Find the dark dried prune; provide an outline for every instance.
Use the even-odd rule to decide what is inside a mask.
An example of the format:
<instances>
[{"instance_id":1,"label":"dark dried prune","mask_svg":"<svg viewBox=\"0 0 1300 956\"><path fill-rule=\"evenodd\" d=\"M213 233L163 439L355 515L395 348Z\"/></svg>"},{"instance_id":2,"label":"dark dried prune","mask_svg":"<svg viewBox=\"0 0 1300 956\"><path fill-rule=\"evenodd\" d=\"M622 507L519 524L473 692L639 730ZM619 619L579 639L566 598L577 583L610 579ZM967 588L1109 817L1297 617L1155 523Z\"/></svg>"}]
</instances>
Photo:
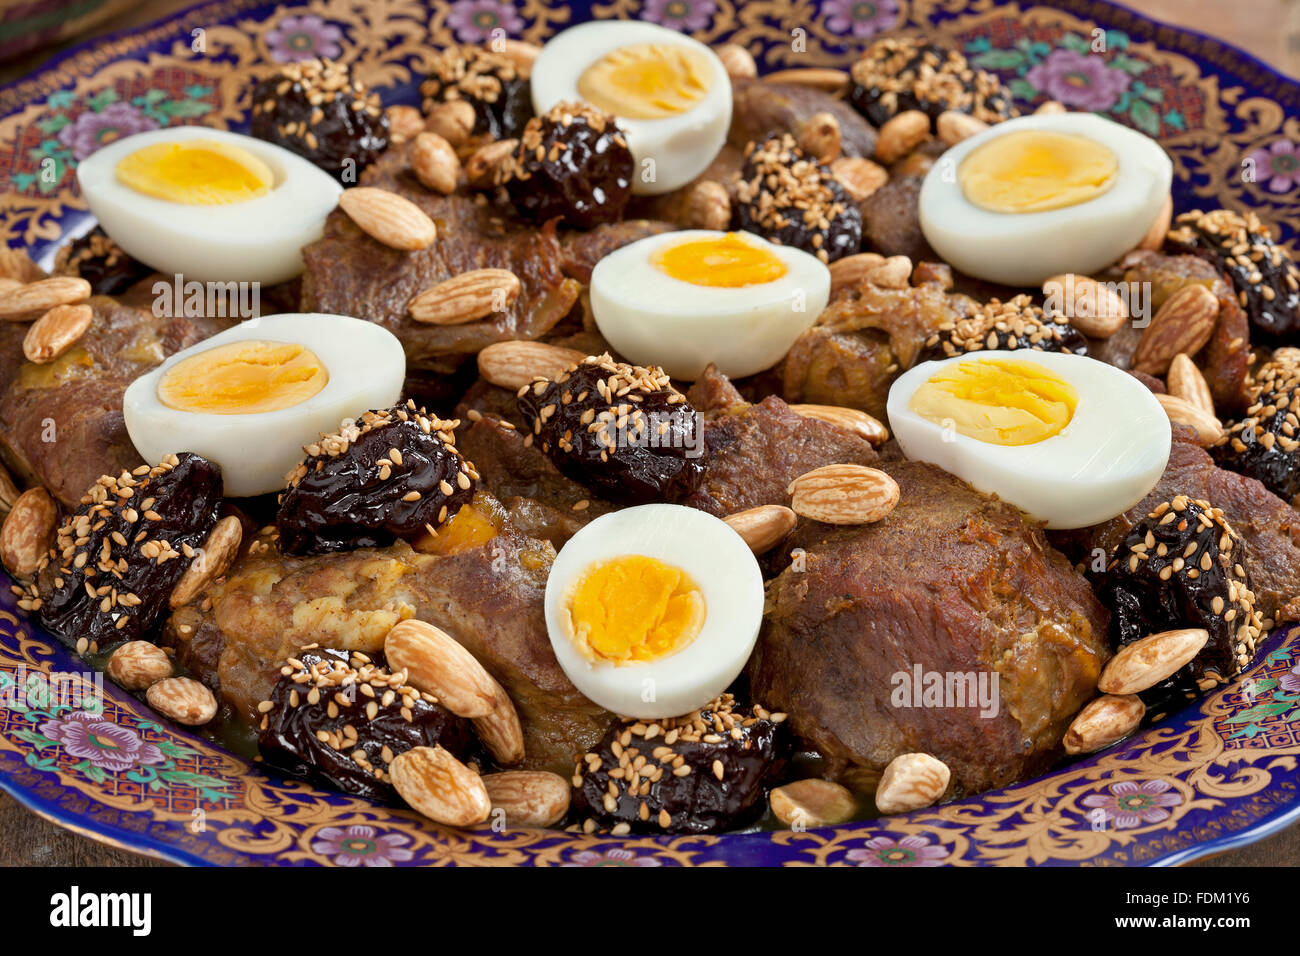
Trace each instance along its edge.
<instances>
[{"instance_id":1,"label":"dark dried prune","mask_svg":"<svg viewBox=\"0 0 1300 956\"><path fill-rule=\"evenodd\" d=\"M701 709L685 716L651 723L624 718L613 725L596 747L581 756L576 764L573 806L585 829L648 833L714 833L746 821L760 811L765 786L783 771L790 747L783 714L771 714L759 705L740 707L730 694L724 694Z\"/></svg>"},{"instance_id":2,"label":"dark dried prune","mask_svg":"<svg viewBox=\"0 0 1300 956\"><path fill-rule=\"evenodd\" d=\"M284 663L269 700L260 704L259 749L266 763L288 774L367 798L394 802L397 794L386 776L391 759L413 747L441 745L459 759L467 757L474 739L468 722L450 713L431 696L399 681L386 666L382 656L311 646Z\"/></svg>"},{"instance_id":3,"label":"dark dried prune","mask_svg":"<svg viewBox=\"0 0 1300 956\"><path fill-rule=\"evenodd\" d=\"M476 119L472 134L485 134L494 139L508 139L518 137L534 114L529 79L508 56L475 46L461 45L448 47L433 56L429 76L420 86L424 112L428 114L441 103L461 98L472 105Z\"/></svg>"},{"instance_id":4,"label":"dark dried prune","mask_svg":"<svg viewBox=\"0 0 1300 956\"><path fill-rule=\"evenodd\" d=\"M330 61L311 60L288 64L259 83L252 91L251 135L291 150L343 182L355 183L362 169L376 159L389 143L389 122L376 93L368 93L364 85L352 79L347 66Z\"/></svg>"},{"instance_id":5,"label":"dark dried prune","mask_svg":"<svg viewBox=\"0 0 1300 956\"><path fill-rule=\"evenodd\" d=\"M1167 237L1167 245L1174 251L1196 254L1208 260L1228 276L1253 327L1272 343L1295 342L1300 326L1300 268L1285 249L1276 243L1271 232L1253 212L1239 213L1224 208L1207 213L1196 210L1179 215Z\"/></svg>"},{"instance_id":6,"label":"dark dried prune","mask_svg":"<svg viewBox=\"0 0 1300 956\"><path fill-rule=\"evenodd\" d=\"M1250 388L1250 404L1243 419L1229 425L1225 435L1210 451L1219 466L1259 480L1276 495L1294 504L1300 501L1300 388L1300 349L1284 348L1277 351L1256 373L1255 382Z\"/></svg>"},{"instance_id":7,"label":"dark dried prune","mask_svg":"<svg viewBox=\"0 0 1300 956\"><path fill-rule=\"evenodd\" d=\"M1024 294L1004 302L994 298L972 316L946 321L926 339L918 361L941 359L983 350L1014 350L1021 349L1087 355L1088 349L1086 337L1072 326L1049 317Z\"/></svg>"},{"instance_id":8,"label":"dark dried prune","mask_svg":"<svg viewBox=\"0 0 1300 956\"><path fill-rule=\"evenodd\" d=\"M622 133L612 117L584 104L561 103L540 117L534 117L526 125L517 148L495 171L496 183L504 185L518 213L538 223L558 217L571 227L588 229L620 219L630 197L635 161Z\"/></svg>"},{"instance_id":9,"label":"dark dried prune","mask_svg":"<svg viewBox=\"0 0 1300 956\"><path fill-rule=\"evenodd\" d=\"M698 413L661 369L634 366L616 362L608 355L590 356L551 380L540 379L518 391L518 409L532 431L529 441L536 441L561 472L595 490L600 496L621 503L682 500L697 488L704 474L706 449Z\"/></svg>"},{"instance_id":10,"label":"dark dried prune","mask_svg":"<svg viewBox=\"0 0 1300 956\"><path fill-rule=\"evenodd\" d=\"M115 477L104 476L83 496L78 507L58 531L55 542L34 583L39 621L45 629L79 651L103 651L120 642L151 639L168 609L169 595L215 526L222 501L223 485L221 467L196 454L171 455L156 467L143 466Z\"/></svg>"},{"instance_id":11,"label":"dark dried prune","mask_svg":"<svg viewBox=\"0 0 1300 956\"><path fill-rule=\"evenodd\" d=\"M1155 507L1117 547L1096 583L1099 596L1111 610L1111 639L1116 649L1155 633L1177 628L1202 628L1210 634L1208 642L1193 661L1162 682L1140 693L1150 712L1159 712L1218 684L1226 683L1250 663L1263 630L1245 561L1246 544L1226 520L1222 511L1204 500L1194 500L1180 495Z\"/></svg>"},{"instance_id":12,"label":"dark dried prune","mask_svg":"<svg viewBox=\"0 0 1300 956\"><path fill-rule=\"evenodd\" d=\"M129 256L97 225L93 230L82 237L60 248L55 257L54 274L76 276L90 282L93 295L117 295L155 271Z\"/></svg>"},{"instance_id":13,"label":"dark dried prune","mask_svg":"<svg viewBox=\"0 0 1300 956\"><path fill-rule=\"evenodd\" d=\"M863 226L861 212L829 169L804 153L789 133L747 149L744 165L737 176L731 227L759 235L774 243L801 249L827 263L857 252L861 244Z\"/></svg>"},{"instance_id":14,"label":"dark dried prune","mask_svg":"<svg viewBox=\"0 0 1300 956\"><path fill-rule=\"evenodd\" d=\"M454 430L460 422L439 420L409 401L403 406L364 413L357 422L346 422L340 431L305 447L306 457L289 476L287 489L281 494L276 522L281 550L287 554L313 554L385 546L398 537L414 538L433 531L471 501L478 475L472 463L462 457L455 445Z\"/></svg>"},{"instance_id":15,"label":"dark dried prune","mask_svg":"<svg viewBox=\"0 0 1300 956\"><path fill-rule=\"evenodd\" d=\"M851 67L850 102L877 128L899 113L915 109L927 113L933 122L941 113L951 110L966 112L988 123L995 123L1016 114L1010 93L995 75L972 67L962 53L909 37L890 37L874 42Z\"/></svg>"}]
</instances>

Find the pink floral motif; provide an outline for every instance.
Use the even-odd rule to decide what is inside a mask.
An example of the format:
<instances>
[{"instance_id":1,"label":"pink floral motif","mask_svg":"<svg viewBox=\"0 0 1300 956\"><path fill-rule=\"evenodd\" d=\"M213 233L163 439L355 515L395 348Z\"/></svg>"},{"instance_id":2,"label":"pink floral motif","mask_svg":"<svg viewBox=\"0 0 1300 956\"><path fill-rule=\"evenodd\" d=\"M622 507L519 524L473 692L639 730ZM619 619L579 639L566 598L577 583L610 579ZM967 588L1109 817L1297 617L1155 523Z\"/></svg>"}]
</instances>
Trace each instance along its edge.
<instances>
[{"instance_id":1,"label":"pink floral motif","mask_svg":"<svg viewBox=\"0 0 1300 956\"><path fill-rule=\"evenodd\" d=\"M1155 779L1139 784L1133 781L1124 781L1111 785L1107 794L1093 794L1082 799L1083 806L1102 810L1106 820L1119 829L1126 829L1159 822L1169 818L1170 813L1167 808L1179 805L1184 801L1182 795L1172 789L1171 783L1165 780Z\"/></svg>"},{"instance_id":2,"label":"pink floral motif","mask_svg":"<svg viewBox=\"0 0 1300 956\"><path fill-rule=\"evenodd\" d=\"M690 32L707 29L717 8L713 0L647 0L641 14L641 19L683 32Z\"/></svg>"},{"instance_id":3,"label":"pink floral motif","mask_svg":"<svg viewBox=\"0 0 1300 956\"><path fill-rule=\"evenodd\" d=\"M1279 682L1279 689L1287 693L1300 693L1300 665L1299 663L1286 674L1282 676Z\"/></svg>"},{"instance_id":4,"label":"pink floral motif","mask_svg":"<svg viewBox=\"0 0 1300 956\"><path fill-rule=\"evenodd\" d=\"M941 865L950 855L950 850L942 846L930 843L929 838L915 835L898 839L882 836L866 841L864 847L848 851L844 857L860 867L933 867Z\"/></svg>"},{"instance_id":5,"label":"pink floral motif","mask_svg":"<svg viewBox=\"0 0 1300 956\"><path fill-rule=\"evenodd\" d=\"M344 37L341 28L314 15L300 16L286 16L277 23L276 27L265 35L266 40L272 59L281 62L298 62L316 58L335 58L341 54L340 40Z\"/></svg>"},{"instance_id":6,"label":"pink floral motif","mask_svg":"<svg viewBox=\"0 0 1300 956\"><path fill-rule=\"evenodd\" d=\"M820 7L826 18L827 28L833 33L861 38L869 37L892 28L897 24L899 17L899 8L897 0L825 0Z\"/></svg>"},{"instance_id":7,"label":"pink floral motif","mask_svg":"<svg viewBox=\"0 0 1300 956\"><path fill-rule=\"evenodd\" d=\"M320 830L311 845L312 852L331 858L335 865L346 867L391 867L396 863L410 861L414 855L411 850L405 848L410 841L410 837L400 834L383 834L375 828L367 825L353 825L346 828L326 827Z\"/></svg>"},{"instance_id":8,"label":"pink floral motif","mask_svg":"<svg viewBox=\"0 0 1300 956\"><path fill-rule=\"evenodd\" d=\"M1256 181L1267 185L1268 191L1280 193L1286 192L1300 182L1300 149L1295 142L1280 140L1267 147L1263 147L1252 152L1248 158L1254 163Z\"/></svg>"},{"instance_id":9,"label":"pink floral motif","mask_svg":"<svg viewBox=\"0 0 1300 956\"><path fill-rule=\"evenodd\" d=\"M130 103L116 102L106 106L100 111L86 110L59 132L58 139L65 146L69 148L77 161L83 160L102 147L125 136L157 128L159 124Z\"/></svg>"},{"instance_id":10,"label":"pink floral motif","mask_svg":"<svg viewBox=\"0 0 1300 956\"><path fill-rule=\"evenodd\" d=\"M1108 66L1100 55L1083 53L1072 49L1059 48L1025 74L1025 80L1038 89L1067 106L1085 110L1107 110L1116 104L1129 86L1131 78L1125 71Z\"/></svg>"},{"instance_id":11,"label":"pink floral motif","mask_svg":"<svg viewBox=\"0 0 1300 956\"><path fill-rule=\"evenodd\" d=\"M69 756L87 760L91 765L115 774L138 766L164 763L167 758L156 746L143 740L137 733L129 728L111 723L102 714L78 711L61 718L54 718L40 723L40 733L51 740L58 742Z\"/></svg>"},{"instance_id":12,"label":"pink floral motif","mask_svg":"<svg viewBox=\"0 0 1300 956\"><path fill-rule=\"evenodd\" d=\"M466 43L483 43L491 39L493 31L500 29L507 35L517 33L524 28L524 21L519 17L512 4L490 0L457 0L452 5L446 21L458 39Z\"/></svg>"},{"instance_id":13,"label":"pink floral motif","mask_svg":"<svg viewBox=\"0 0 1300 956\"><path fill-rule=\"evenodd\" d=\"M638 856L633 852L620 848L611 848L603 851L583 850L573 855L563 866L570 867L620 866L625 867L661 867L661 862L652 857Z\"/></svg>"}]
</instances>

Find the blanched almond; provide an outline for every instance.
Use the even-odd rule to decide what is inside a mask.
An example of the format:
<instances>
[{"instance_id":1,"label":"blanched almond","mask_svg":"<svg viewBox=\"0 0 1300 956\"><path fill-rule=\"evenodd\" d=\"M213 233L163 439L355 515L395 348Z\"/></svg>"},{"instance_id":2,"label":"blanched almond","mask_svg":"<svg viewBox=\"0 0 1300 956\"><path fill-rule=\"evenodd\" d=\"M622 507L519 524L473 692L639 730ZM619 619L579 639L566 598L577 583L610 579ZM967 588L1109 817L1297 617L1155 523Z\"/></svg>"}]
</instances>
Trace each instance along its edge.
<instances>
[{"instance_id":1,"label":"blanched almond","mask_svg":"<svg viewBox=\"0 0 1300 956\"><path fill-rule=\"evenodd\" d=\"M799 515L829 524L844 525L871 523L885 518L899 502L900 488L887 473L856 464L835 464L817 468L798 477L789 485L787 492L792 496L791 508Z\"/></svg>"},{"instance_id":2,"label":"blanched almond","mask_svg":"<svg viewBox=\"0 0 1300 956\"><path fill-rule=\"evenodd\" d=\"M173 589L169 598L169 605L173 610L188 604L205 591L228 570L238 554L242 541L242 525L238 516L230 515L219 520L213 528L204 544Z\"/></svg>"},{"instance_id":3,"label":"blanched almond","mask_svg":"<svg viewBox=\"0 0 1300 956\"><path fill-rule=\"evenodd\" d=\"M955 110L951 110L941 113L936 119L936 130L940 139L948 146L953 146L987 129L989 124L966 112Z\"/></svg>"},{"instance_id":4,"label":"blanched almond","mask_svg":"<svg viewBox=\"0 0 1300 956\"><path fill-rule=\"evenodd\" d=\"M146 690L154 684L173 676L173 662L162 649L148 641L130 641L117 648L111 656L106 669L110 678L123 688L134 691Z\"/></svg>"},{"instance_id":5,"label":"blanched almond","mask_svg":"<svg viewBox=\"0 0 1300 956\"><path fill-rule=\"evenodd\" d=\"M1172 422L1177 422L1191 428L1196 434L1196 443L1202 447L1210 447L1222 438L1224 431L1219 419L1187 401L1172 394L1156 394L1155 396Z\"/></svg>"},{"instance_id":6,"label":"blanched almond","mask_svg":"<svg viewBox=\"0 0 1300 956\"><path fill-rule=\"evenodd\" d=\"M1134 352L1132 363L1133 369L1155 376L1164 375L1175 355L1182 353L1194 355L1208 342L1216 326L1218 317L1218 300L1204 285L1192 284L1183 287L1169 297L1159 309L1142 335Z\"/></svg>"},{"instance_id":7,"label":"blanched almond","mask_svg":"<svg viewBox=\"0 0 1300 956\"><path fill-rule=\"evenodd\" d=\"M30 578L37 572L40 562L47 554L54 540L59 513L57 502L42 488L32 488L18 496L0 528L0 560L9 572L18 578Z\"/></svg>"},{"instance_id":8,"label":"blanched almond","mask_svg":"<svg viewBox=\"0 0 1300 956\"><path fill-rule=\"evenodd\" d=\"M867 274L885 261L885 257L876 253L866 252L850 255L836 260L829 265L832 296L846 288L855 288L866 279Z\"/></svg>"},{"instance_id":9,"label":"blanched almond","mask_svg":"<svg viewBox=\"0 0 1300 956\"><path fill-rule=\"evenodd\" d=\"M454 147L461 147L472 134L476 119L473 106L466 100L458 99L444 102L434 107L425 121L425 128L441 137Z\"/></svg>"},{"instance_id":10,"label":"blanched almond","mask_svg":"<svg viewBox=\"0 0 1300 956\"><path fill-rule=\"evenodd\" d=\"M448 826L467 827L487 821L491 808L490 798L481 777L441 746L429 747L421 746L412 748L396 756L389 766L389 777L397 792L408 805L431 820Z\"/></svg>"},{"instance_id":11,"label":"blanched almond","mask_svg":"<svg viewBox=\"0 0 1300 956\"><path fill-rule=\"evenodd\" d=\"M896 814L931 806L943 796L949 784L951 773L946 764L931 755L923 753L906 753L894 758L886 767L880 779L875 797L876 807L884 814Z\"/></svg>"},{"instance_id":12,"label":"blanched almond","mask_svg":"<svg viewBox=\"0 0 1300 956\"><path fill-rule=\"evenodd\" d=\"M849 789L831 781L813 778L793 782L773 789L770 794L769 801L774 816L786 825L805 829L839 824L852 819L856 809L856 801Z\"/></svg>"},{"instance_id":13,"label":"blanched almond","mask_svg":"<svg viewBox=\"0 0 1300 956\"><path fill-rule=\"evenodd\" d=\"M515 707L505 690L498 685L495 708L485 717L474 718L472 722L477 736L498 763L504 766L514 766L525 758L525 744L521 724Z\"/></svg>"},{"instance_id":14,"label":"blanched almond","mask_svg":"<svg viewBox=\"0 0 1300 956\"><path fill-rule=\"evenodd\" d=\"M359 186L344 190L339 199L339 206L361 229L377 241L392 248L405 251L414 251L428 248L436 238L437 231L433 220L416 205L403 197L383 189Z\"/></svg>"},{"instance_id":15,"label":"blanched almond","mask_svg":"<svg viewBox=\"0 0 1300 956\"><path fill-rule=\"evenodd\" d=\"M0 464L0 518L8 514L21 493L7 471Z\"/></svg>"},{"instance_id":16,"label":"blanched almond","mask_svg":"<svg viewBox=\"0 0 1300 956\"><path fill-rule=\"evenodd\" d=\"M1194 659L1208 641L1208 630L1187 628L1156 633L1122 647L1104 668L1098 682L1098 689L1107 694L1130 695L1146 690L1169 677Z\"/></svg>"},{"instance_id":17,"label":"blanched almond","mask_svg":"<svg viewBox=\"0 0 1300 956\"><path fill-rule=\"evenodd\" d=\"M44 364L52 361L71 349L83 336L93 322L94 314L90 305L58 305L45 313L28 329L23 341L24 356L34 364Z\"/></svg>"},{"instance_id":18,"label":"blanched almond","mask_svg":"<svg viewBox=\"0 0 1300 956\"><path fill-rule=\"evenodd\" d=\"M169 677L152 684L146 692L147 702L158 712L178 723L189 726L198 726L210 722L217 714L218 704L211 690L199 681L183 677Z\"/></svg>"},{"instance_id":19,"label":"blanched almond","mask_svg":"<svg viewBox=\"0 0 1300 956\"><path fill-rule=\"evenodd\" d=\"M493 384L516 391L539 377L552 378L584 359L586 355L575 350L533 341L522 340L494 343L478 352L477 363L480 375Z\"/></svg>"},{"instance_id":20,"label":"blanched almond","mask_svg":"<svg viewBox=\"0 0 1300 956\"><path fill-rule=\"evenodd\" d=\"M910 284L910 279L913 269L913 265L909 257L902 255L895 255L887 258L879 264L868 270L865 277L867 281L881 288L898 289L907 289Z\"/></svg>"},{"instance_id":21,"label":"blanched almond","mask_svg":"<svg viewBox=\"0 0 1300 956\"><path fill-rule=\"evenodd\" d=\"M768 83L810 86L828 92L836 92L845 87L851 78L846 71L830 68L793 68L774 71L763 75L762 81Z\"/></svg>"},{"instance_id":22,"label":"blanched almond","mask_svg":"<svg viewBox=\"0 0 1300 956\"><path fill-rule=\"evenodd\" d=\"M883 164L888 165L906 156L928 139L930 134L930 120L927 114L919 110L907 110L897 114L889 120L880 128L875 151L876 159Z\"/></svg>"},{"instance_id":23,"label":"blanched almond","mask_svg":"<svg viewBox=\"0 0 1300 956\"><path fill-rule=\"evenodd\" d=\"M427 189L447 196L455 190L461 171L461 165L455 150L447 140L436 133L424 131L416 135L410 150L411 168L416 177Z\"/></svg>"},{"instance_id":24,"label":"blanched almond","mask_svg":"<svg viewBox=\"0 0 1300 956\"><path fill-rule=\"evenodd\" d=\"M418 321L435 325L458 325L484 318L496 312L504 312L515 302L521 291L520 281L515 274L505 269L490 268L471 271L444 281L412 298L408 308L412 317Z\"/></svg>"},{"instance_id":25,"label":"blanched almond","mask_svg":"<svg viewBox=\"0 0 1300 956\"><path fill-rule=\"evenodd\" d=\"M1046 100L1035 110L1035 114L1040 115L1061 114L1067 112L1066 108L1061 102L1054 100Z\"/></svg>"},{"instance_id":26,"label":"blanched almond","mask_svg":"<svg viewBox=\"0 0 1300 956\"><path fill-rule=\"evenodd\" d=\"M829 164L839 156L841 148L841 131L839 122L833 114L823 111L815 114L801 126L798 139L798 144L805 154L824 164Z\"/></svg>"},{"instance_id":27,"label":"blanched almond","mask_svg":"<svg viewBox=\"0 0 1300 956\"><path fill-rule=\"evenodd\" d=\"M468 718L484 717L492 713L497 705L499 685L469 651L439 628L425 622L410 619L393 626L385 640L385 652L390 668L395 671L404 670L411 685L438 698L440 703L457 716Z\"/></svg>"},{"instance_id":28,"label":"blanched almond","mask_svg":"<svg viewBox=\"0 0 1300 956\"><path fill-rule=\"evenodd\" d=\"M487 144L474 152L465 164L466 181L471 188L490 191L496 184L496 174L499 167L518 147L518 139L506 139Z\"/></svg>"},{"instance_id":29,"label":"blanched almond","mask_svg":"<svg viewBox=\"0 0 1300 956\"><path fill-rule=\"evenodd\" d=\"M1173 357L1166 378L1166 383L1169 393L1185 401L1211 416L1216 414L1212 394L1204 375L1188 355L1181 353Z\"/></svg>"},{"instance_id":30,"label":"blanched almond","mask_svg":"<svg viewBox=\"0 0 1300 956\"><path fill-rule=\"evenodd\" d=\"M419 110L414 107L403 104L397 104L386 108L385 113L388 119L390 133L389 138L391 144L399 145L415 137L424 127L424 120Z\"/></svg>"},{"instance_id":31,"label":"blanched almond","mask_svg":"<svg viewBox=\"0 0 1300 956\"><path fill-rule=\"evenodd\" d=\"M1137 695L1103 695L1088 703L1073 720L1064 737L1063 744L1065 751L1070 754L1086 754L1107 748L1132 733L1139 726L1145 714L1145 706Z\"/></svg>"},{"instance_id":32,"label":"blanched almond","mask_svg":"<svg viewBox=\"0 0 1300 956\"><path fill-rule=\"evenodd\" d=\"M833 176L844 188L854 202L862 202L871 196L888 181L888 171L872 160L861 157L841 157L830 163Z\"/></svg>"},{"instance_id":33,"label":"blanched almond","mask_svg":"<svg viewBox=\"0 0 1300 956\"><path fill-rule=\"evenodd\" d=\"M482 779L490 799L493 811L504 810L506 822L508 826L543 828L553 826L565 817L570 805L570 782L556 774L544 771L508 771L485 775Z\"/></svg>"},{"instance_id":34,"label":"blanched almond","mask_svg":"<svg viewBox=\"0 0 1300 956\"><path fill-rule=\"evenodd\" d=\"M536 44L525 41L507 38L497 41L493 40L492 51L501 53L511 60L515 67L524 78L530 76L532 68L541 51L541 47Z\"/></svg>"},{"instance_id":35,"label":"blanched almond","mask_svg":"<svg viewBox=\"0 0 1300 956\"><path fill-rule=\"evenodd\" d=\"M754 58L746 48L734 43L727 43L714 48L715 53L721 61L728 76L734 79L751 79L757 77L757 68Z\"/></svg>"},{"instance_id":36,"label":"blanched almond","mask_svg":"<svg viewBox=\"0 0 1300 956\"><path fill-rule=\"evenodd\" d=\"M34 282L46 278L46 274L31 258L26 250L0 245L0 278L14 282L18 285Z\"/></svg>"},{"instance_id":37,"label":"blanched almond","mask_svg":"<svg viewBox=\"0 0 1300 956\"><path fill-rule=\"evenodd\" d=\"M92 290L89 282L78 277L56 276L10 287L0 293L0 320L15 321L28 321L39 317L60 305L71 305L82 302L90 296Z\"/></svg>"},{"instance_id":38,"label":"blanched almond","mask_svg":"<svg viewBox=\"0 0 1300 956\"><path fill-rule=\"evenodd\" d=\"M738 533L755 554L765 553L786 537L797 523L797 517L793 510L784 506L776 505L762 505L735 513L724 518L724 522Z\"/></svg>"},{"instance_id":39,"label":"blanched almond","mask_svg":"<svg viewBox=\"0 0 1300 956\"><path fill-rule=\"evenodd\" d=\"M825 421L852 432L875 446L881 445L889 439L888 429L872 416L861 410L835 406L812 404L796 404L789 407L798 415Z\"/></svg>"},{"instance_id":40,"label":"blanched almond","mask_svg":"<svg viewBox=\"0 0 1300 956\"><path fill-rule=\"evenodd\" d=\"M1114 289L1086 275L1064 274L1047 278L1042 286L1051 314L1064 320L1084 334L1096 338L1106 339L1118 332L1129 320L1128 305Z\"/></svg>"},{"instance_id":41,"label":"blanched almond","mask_svg":"<svg viewBox=\"0 0 1300 956\"><path fill-rule=\"evenodd\" d=\"M690 228L724 231L728 228L731 220L731 206L730 197L725 186L718 182L710 180L702 180L692 185L687 191L685 201L684 224Z\"/></svg>"}]
</instances>

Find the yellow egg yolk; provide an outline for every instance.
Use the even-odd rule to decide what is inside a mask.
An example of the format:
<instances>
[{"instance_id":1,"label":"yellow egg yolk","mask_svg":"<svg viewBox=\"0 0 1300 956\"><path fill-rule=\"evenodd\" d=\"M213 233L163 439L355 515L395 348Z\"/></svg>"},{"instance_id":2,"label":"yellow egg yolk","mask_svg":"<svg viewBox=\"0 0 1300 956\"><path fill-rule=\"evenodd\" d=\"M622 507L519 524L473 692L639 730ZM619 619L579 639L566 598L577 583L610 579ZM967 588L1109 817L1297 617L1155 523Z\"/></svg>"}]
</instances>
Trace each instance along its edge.
<instances>
[{"instance_id":1,"label":"yellow egg yolk","mask_svg":"<svg viewBox=\"0 0 1300 956\"><path fill-rule=\"evenodd\" d=\"M684 46L668 44L638 44L615 49L587 68L578 79L578 94L585 100L601 110L630 119L660 119L678 115L695 107L709 91L712 81L708 60L696 50Z\"/></svg>"},{"instance_id":2,"label":"yellow egg yolk","mask_svg":"<svg viewBox=\"0 0 1300 956\"><path fill-rule=\"evenodd\" d=\"M927 420L968 437L992 444L1013 446L1034 444L1058 434L1072 419L1078 403L1077 391L1068 382L1041 365L1028 361L991 359L955 363L938 372L916 390L909 403L909 409Z\"/></svg>"},{"instance_id":3,"label":"yellow egg yolk","mask_svg":"<svg viewBox=\"0 0 1300 956\"><path fill-rule=\"evenodd\" d=\"M784 262L768 249L735 233L728 233L720 237L692 240L661 248L652 257L653 265L670 277L696 285L713 287L738 288L768 283L784 276L788 271Z\"/></svg>"},{"instance_id":4,"label":"yellow egg yolk","mask_svg":"<svg viewBox=\"0 0 1300 956\"><path fill-rule=\"evenodd\" d=\"M974 204L990 211L1005 213L1030 213L1066 207L1092 200L1108 191L1117 180L1118 161L1114 153L1101 143L1081 136L1038 130L1025 130L996 137L972 151L961 163L957 174L965 197Z\"/></svg>"},{"instance_id":5,"label":"yellow egg yolk","mask_svg":"<svg viewBox=\"0 0 1300 956\"><path fill-rule=\"evenodd\" d=\"M572 590L568 610L571 637L589 659L613 662L642 662L662 658L688 645L699 634L705 619L705 598L696 584L684 571L647 556L631 555L596 564L585 573Z\"/></svg>"},{"instance_id":6,"label":"yellow egg yolk","mask_svg":"<svg viewBox=\"0 0 1300 956\"><path fill-rule=\"evenodd\" d=\"M329 380L328 370L313 352L300 344L250 340L219 346L182 360L163 375L157 389L158 398L164 405L181 411L229 415L266 413L300 404L321 391Z\"/></svg>"},{"instance_id":7,"label":"yellow egg yolk","mask_svg":"<svg viewBox=\"0 0 1300 956\"><path fill-rule=\"evenodd\" d=\"M267 164L246 150L228 143L201 139L189 139L177 142L162 142L143 147L122 159L115 168L118 181L138 192L167 201L192 205L223 205L245 201L268 193L274 186L274 176Z\"/></svg>"}]
</instances>

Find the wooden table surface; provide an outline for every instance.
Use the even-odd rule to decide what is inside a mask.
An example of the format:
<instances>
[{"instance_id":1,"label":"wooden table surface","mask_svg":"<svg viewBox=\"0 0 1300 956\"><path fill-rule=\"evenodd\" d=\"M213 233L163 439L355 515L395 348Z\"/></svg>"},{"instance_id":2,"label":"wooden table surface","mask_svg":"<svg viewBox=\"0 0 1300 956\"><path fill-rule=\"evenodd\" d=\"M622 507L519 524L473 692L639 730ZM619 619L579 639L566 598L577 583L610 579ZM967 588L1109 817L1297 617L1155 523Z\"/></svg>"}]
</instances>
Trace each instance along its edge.
<instances>
[{"instance_id":1,"label":"wooden table surface","mask_svg":"<svg viewBox=\"0 0 1300 956\"><path fill-rule=\"evenodd\" d=\"M1289 74L1300 77L1300 0L1238 0L1230 5L1223 0L1127 0L1127 6L1157 18L1214 34L1245 49ZM95 866L158 866L167 864L104 846L62 829L34 815L6 795L0 794L0 866L23 865L72 867ZM1300 866L1300 824L1282 833L1248 847L1191 864L1195 866ZM190 5L194 0L144 0L131 13L103 26L98 34L144 25ZM46 51L0 64L0 84L40 68L52 51Z\"/></svg>"}]
</instances>

